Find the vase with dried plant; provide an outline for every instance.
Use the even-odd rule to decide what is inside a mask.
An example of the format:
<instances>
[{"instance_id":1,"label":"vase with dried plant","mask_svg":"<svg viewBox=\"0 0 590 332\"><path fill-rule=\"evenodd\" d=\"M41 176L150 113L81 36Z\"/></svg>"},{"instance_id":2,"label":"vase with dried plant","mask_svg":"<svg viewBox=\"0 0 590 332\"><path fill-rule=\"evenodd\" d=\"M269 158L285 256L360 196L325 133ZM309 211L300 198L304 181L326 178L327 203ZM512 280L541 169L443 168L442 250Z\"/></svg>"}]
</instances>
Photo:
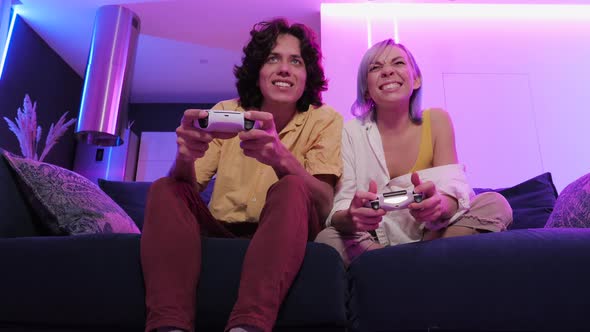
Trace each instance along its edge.
<instances>
[{"instance_id":1,"label":"vase with dried plant","mask_svg":"<svg viewBox=\"0 0 590 332\"><path fill-rule=\"evenodd\" d=\"M4 116L4 118L8 125L10 130L15 134L18 140L23 157L42 162L54 145L58 143L60 137L64 134L68 127L75 123L76 119L72 118L66 122L67 111L62 115L55 125L51 123L47 136L45 140L45 144L40 156L38 154L39 143L42 135L42 129L40 125L37 125L36 102L32 102L28 94L26 94L23 103L23 107L17 109L17 115L14 122Z\"/></svg>"}]
</instances>

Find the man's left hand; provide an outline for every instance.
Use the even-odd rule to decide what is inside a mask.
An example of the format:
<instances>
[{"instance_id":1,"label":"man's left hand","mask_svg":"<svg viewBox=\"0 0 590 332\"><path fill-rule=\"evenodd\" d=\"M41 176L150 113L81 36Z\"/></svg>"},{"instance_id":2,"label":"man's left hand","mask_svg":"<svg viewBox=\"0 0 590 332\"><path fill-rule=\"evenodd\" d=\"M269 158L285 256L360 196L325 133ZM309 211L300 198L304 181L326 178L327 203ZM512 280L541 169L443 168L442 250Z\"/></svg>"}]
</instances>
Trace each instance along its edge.
<instances>
[{"instance_id":1,"label":"man's left hand","mask_svg":"<svg viewBox=\"0 0 590 332\"><path fill-rule=\"evenodd\" d=\"M283 155L287 150L279 139L276 129L273 114L259 111L246 111L245 118L256 121L256 127L248 131L243 131L238 134L241 141L240 145L243 151L246 156L254 158L262 163L273 167L279 164Z\"/></svg>"}]
</instances>

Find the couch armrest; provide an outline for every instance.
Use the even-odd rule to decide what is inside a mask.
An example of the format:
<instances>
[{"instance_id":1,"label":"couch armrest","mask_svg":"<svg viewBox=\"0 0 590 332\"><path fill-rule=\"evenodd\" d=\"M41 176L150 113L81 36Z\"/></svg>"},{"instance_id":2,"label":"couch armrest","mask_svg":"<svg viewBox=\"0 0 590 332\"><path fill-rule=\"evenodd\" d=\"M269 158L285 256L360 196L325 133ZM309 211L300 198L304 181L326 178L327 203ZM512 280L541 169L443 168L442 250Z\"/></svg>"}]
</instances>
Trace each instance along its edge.
<instances>
[{"instance_id":1,"label":"couch armrest","mask_svg":"<svg viewBox=\"0 0 590 332\"><path fill-rule=\"evenodd\" d=\"M113 234L109 235L86 235L63 237L37 237L6 239L0 239L0 265L2 269L0 279L0 322L6 324L25 324L47 326L86 326L90 325L128 327L143 326L145 318L144 291L139 255L139 235L125 234Z\"/></svg>"}]
</instances>

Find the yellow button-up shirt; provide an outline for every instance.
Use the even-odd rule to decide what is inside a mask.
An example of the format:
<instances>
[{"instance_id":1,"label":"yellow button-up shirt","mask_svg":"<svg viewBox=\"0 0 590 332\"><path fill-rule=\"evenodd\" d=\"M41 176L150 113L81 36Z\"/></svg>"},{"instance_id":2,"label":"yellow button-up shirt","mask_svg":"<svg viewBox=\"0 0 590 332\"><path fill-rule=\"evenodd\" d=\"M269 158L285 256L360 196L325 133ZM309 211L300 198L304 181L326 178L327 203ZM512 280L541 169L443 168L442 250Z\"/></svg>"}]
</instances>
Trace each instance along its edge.
<instances>
[{"instance_id":1,"label":"yellow button-up shirt","mask_svg":"<svg viewBox=\"0 0 590 332\"><path fill-rule=\"evenodd\" d=\"M227 140L215 139L209 144L209 148L203 157L196 160L195 165L197 180L201 188L205 188L212 177L216 174L215 186L209 206L212 214L216 219L228 222L258 221L260 214L265 202L267 191L278 179L272 167L259 162L255 159L245 156L240 146L240 141L237 136ZM279 134L281 141L311 175L324 174L334 175L340 177L342 173L341 144L341 136L343 124L342 116L330 107L325 105L318 108L310 105L308 112L298 112ZM244 111L235 99L220 102L212 109L225 110Z\"/></svg>"}]
</instances>

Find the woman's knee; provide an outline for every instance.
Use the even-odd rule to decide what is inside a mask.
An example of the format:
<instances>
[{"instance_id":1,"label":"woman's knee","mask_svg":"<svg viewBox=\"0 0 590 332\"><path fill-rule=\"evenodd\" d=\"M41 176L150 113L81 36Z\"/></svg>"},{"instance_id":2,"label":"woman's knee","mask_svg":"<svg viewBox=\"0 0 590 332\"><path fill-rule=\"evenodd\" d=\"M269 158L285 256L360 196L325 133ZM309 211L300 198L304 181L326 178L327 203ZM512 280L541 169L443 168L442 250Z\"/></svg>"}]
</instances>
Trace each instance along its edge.
<instances>
[{"instance_id":1,"label":"woman's knee","mask_svg":"<svg viewBox=\"0 0 590 332\"><path fill-rule=\"evenodd\" d=\"M333 246L333 247L338 245L339 243L341 246L342 240L339 233L334 227L330 226L322 230L316 237L314 241L315 242L327 244Z\"/></svg>"},{"instance_id":2,"label":"woman's knee","mask_svg":"<svg viewBox=\"0 0 590 332\"><path fill-rule=\"evenodd\" d=\"M496 211L502 214L504 218L512 218L512 209L509 203L506 198L502 195L496 192L488 192L477 195L474 199L472 205L475 209L480 205L490 210Z\"/></svg>"},{"instance_id":3,"label":"woman's knee","mask_svg":"<svg viewBox=\"0 0 590 332\"><path fill-rule=\"evenodd\" d=\"M334 227L330 226L322 230L315 238L314 242L318 243L322 243L330 246L336 250L341 257L346 267L350 264L350 260L346 251L346 248L342 236Z\"/></svg>"},{"instance_id":4,"label":"woman's knee","mask_svg":"<svg viewBox=\"0 0 590 332\"><path fill-rule=\"evenodd\" d=\"M330 226L321 231L316 238L315 242L327 244L334 248L340 255L346 267L354 260L367 251L382 248L380 244L374 240L368 232L358 232L351 234L345 234L341 233L334 228Z\"/></svg>"},{"instance_id":5,"label":"woman's knee","mask_svg":"<svg viewBox=\"0 0 590 332\"><path fill-rule=\"evenodd\" d=\"M502 223L506 227L512 222L513 216L513 212L511 206L504 196L496 192L486 192L476 196L472 201L470 210L467 214L474 215L481 219L488 220L495 220Z\"/></svg>"}]
</instances>

